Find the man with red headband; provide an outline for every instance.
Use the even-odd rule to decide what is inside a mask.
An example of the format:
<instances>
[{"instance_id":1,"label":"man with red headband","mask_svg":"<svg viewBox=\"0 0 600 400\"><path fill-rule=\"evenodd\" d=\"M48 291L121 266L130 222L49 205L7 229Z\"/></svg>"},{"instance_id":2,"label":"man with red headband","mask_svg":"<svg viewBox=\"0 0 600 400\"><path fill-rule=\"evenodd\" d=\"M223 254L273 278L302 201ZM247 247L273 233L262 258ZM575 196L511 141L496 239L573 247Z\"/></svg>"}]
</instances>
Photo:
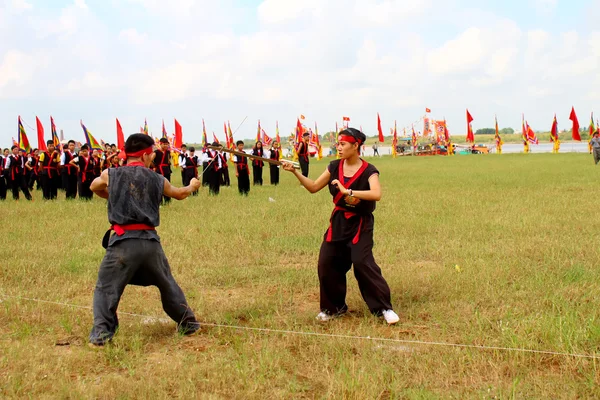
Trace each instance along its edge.
<instances>
[{"instance_id":1,"label":"man with red headband","mask_svg":"<svg viewBox=\"0 0 600 400\"><path fill-rule=\"evenodd\" d=\"M144 134L134 134L129 136L125 144L127 163L121 168L109 168L91 183L91 190L97 195L108 200L108 218L112 228L104 235L103 244L107 251L100 266L93 302L94 324L89 339L91 344L101 346L112 339L118 329L117 306L127 284L142 286L156 285L160 291L163 309L177 324L178 331L184 334L191 334L199 329L199 325L181 289L173 278L168 262L155 229L159 224L159 209L163 195L182 201L200 187L201 183L194 177L187 187L176 188L164 177L149 169L154 159L153 145L155 140ZM111 237L111 231L116 232Z\"/></svg>"},{"instance_id":2,"label":"man with red headband","mask_svg":"<svg viewBox=\"0 0 600 400\"><path fill-rule=\"evenodd\" d=\"M341 159L332 161L320 177L313 181L301 174L289 163L283 163L284 169L293 173L304 187L311 193L315 193L328 186L333 199L334 209L330 219L330 225L325 233L319 256L318 269L320 288L320 305L321 311L317 316L317 320L326 321L346 313L348 309L346 302L346 274L352 266L363 298L374 315L383 317L389 325L399 322L399 316L392 310L390 290L372 254L374 221L373 212L381 196L379 172L376 168L359 157L361 147L367 138L359 129L347 128L339 133L337 148Z\"/></svg>"}]
</instances>

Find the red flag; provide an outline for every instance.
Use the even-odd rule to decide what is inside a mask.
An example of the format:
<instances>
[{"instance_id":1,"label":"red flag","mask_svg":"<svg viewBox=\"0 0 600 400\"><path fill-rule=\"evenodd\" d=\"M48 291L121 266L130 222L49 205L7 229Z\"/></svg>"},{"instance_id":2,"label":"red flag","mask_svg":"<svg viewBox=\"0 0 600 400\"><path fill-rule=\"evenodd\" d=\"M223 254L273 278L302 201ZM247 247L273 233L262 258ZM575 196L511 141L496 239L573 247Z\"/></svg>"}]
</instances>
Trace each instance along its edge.
<instances>
[{"instance_id":1,"label":"red flag","mask_svg":"<svg viewBox=\"0 0 600 400\"><path fill-rule=\"evenodd\" d=\"M350 118L345 116L343 117L343 121L345 121L349 122L350 120Z\"/></svg>"},{"instance_id":2,"label":"red flag","mask_svg":"<svg viewBox=\"0 0 600 400\"><path fill-rule=\"evenodd\" d=\"M558 131L556 115L555 114L554 119L552 125L551 131L551 135L550 137L552 142L558 140Z\"/></svg>"},{"instance_id":3,"label":"red flag","mask_svg":"<svg viewBox=\"0 0 600 400\"><path fill-rule=\"evenodd\" d=\"M379 142L384 142L384 137L381 125L381 122L379 114L377 114L378 131L379 135Z\"/></svg>"},{"instance_id":4,"label":"red flag","mask_svg":"<svg viewBox=\"0 0 600 400\"><path fill-rule=\"evenodd\" d=\"M428 108L424 109L426 110L426 113L430 113L432 111Z\"/></svg>"},{"instance_id":5,"label":"red flag","mask_svg":"<svg viewBox=\"0 0 600 400\"><path fill-rule=\"evenodd\" d=\"M228 135L226 123L224 121L224 132L226 139L226 147L229 148L230 148L230 144L229 135Z\"/></svg>"},{"instance_id":6,"label":"red flag","mask_svg":"<svg viewBox=\"0 0 600 400\"><path fill-rule=\"evenodd\" d=\"M120 123L117 117L116 121L117 139L117 148L124 152L124 147L125 143L123 131Z\"/></svg>"},{"instance_id":7,"label":"red flag","mask_svg":"<svg viewBox=\"0 0 600 400\"><path fill-rule=\"evenodd\" d=\"M217 142L215 143L220 144L220 142L216 136L214 132L212 132L213 134L213 138L214 142Z\"/></svg>"},{"instance_id":8,"label":"red flag","mask_svg":"<svg viewBox=\"0 0 600 400\"><path fill-rule=\"evenodd\" d=\"M262 131L262 141L264 145L269 146L272 144L273 139L267 135L267 133L263 130L265 129L261 129Z\"/></svg>"},{"instance_id":9,"label":"red flag","mask_svg":"<svg viewBox=\"0 0 600 400\"><path fill-rule=\"evenodd\" d=\"M256 137L256 142L260 142L261 140L261 131L260 120L258 120L258 125Z\"/></svg>"},{"instance_id":10,"label":"red flag","mask_svg":"<svg viewBox=\"0 0 600 400\"><path fill-rule=\"evenodd\" d=\"M42 124L38 117L36 115L37 133L38 143L38 147L39 151L47 151L46 143L44 139L44 129Z\"/></svg>"},{"instance_id":11,"label":"red flag","mask_svg":"<svg viewBox=\"0 0 600 400\"><path fill-rule=\"evenodd\" d=\"M467 108L466 112L467 124L467 134L466 141L472 143L474 143L474 136L473 131L471 126L471 122L474 120Z\"/></svg>"},{"instance_id":12,"label":"red flag","mask_svg":"<svg viewBox=\"0 0 600 400\"><path fill-rule=\"evenodd\" d=\"M573 140L580 141L581 141L581 139L579 131L579 124L575 111L573 106L569 117L573 124L572 127L572 136Z\"/></svg>"},{"instance_id":13,"label":"red flag","mask_svg":"<svg viewBox=\"0 0 600 400\"><path fill-rule=\"evenodd\" d=\"M302 140L303 130L302 124L301 124L299 119L297 119L296 134L296 143L298 143Z\"/></svg>"},{"instance_id":14,"label":"red flag","mask_svg":"<svg viewBox=\"0 0 600 400\"><path fill-rule=\"evenodd\" d=\"M174 147L180 150L183 144L182 133L182 128L179 122L175 119L174 118L175 130Z\"/></svg>"}]
</instances>

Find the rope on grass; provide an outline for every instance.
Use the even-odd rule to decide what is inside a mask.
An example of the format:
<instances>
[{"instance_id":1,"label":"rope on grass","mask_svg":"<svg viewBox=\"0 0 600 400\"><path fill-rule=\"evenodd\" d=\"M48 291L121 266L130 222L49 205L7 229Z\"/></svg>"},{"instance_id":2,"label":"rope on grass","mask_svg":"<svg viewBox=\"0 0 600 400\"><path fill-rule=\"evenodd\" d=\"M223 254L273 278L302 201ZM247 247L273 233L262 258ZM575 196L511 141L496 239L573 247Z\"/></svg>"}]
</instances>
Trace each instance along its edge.
<instances>
[{"instance_id":1,"label":"rope on grass","mask_svg":"<svg viewBox=\"0 0 600 400\"><path fill-rule=\"evenodd\" d=\"M525 353L587 359L600 359L600 355L592 354L571 353L554 351L519 348L453 343L434 341L410 340L364 336L335 334L288 330L254 327L241 326L203 322L199 322L200 326L208 327L241 330L275 334L305 336L358 340L377 342L388 342L415 345L446 347L481 350ZM5 299L14 299L61 306L89 310L93 310L93 307L39 299L17 296L13 296L2 294ZM166 319L137 313L119 312L119 315L146 318L159 321L171 321Z\"/></svg>"}]
</instances>

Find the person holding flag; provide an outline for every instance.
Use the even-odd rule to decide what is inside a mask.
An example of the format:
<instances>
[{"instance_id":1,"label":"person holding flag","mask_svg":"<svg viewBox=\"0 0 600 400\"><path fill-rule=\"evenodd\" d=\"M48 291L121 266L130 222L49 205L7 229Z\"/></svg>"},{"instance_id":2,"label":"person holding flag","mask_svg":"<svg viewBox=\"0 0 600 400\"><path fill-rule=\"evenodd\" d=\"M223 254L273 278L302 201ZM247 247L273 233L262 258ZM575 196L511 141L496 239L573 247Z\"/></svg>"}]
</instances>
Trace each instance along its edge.
<instances>
[{"instance_id":1,"label":"person holding flag","mask_svg":"<svg viewBox=\"0 0 600 400\"><path fill-rule=\"evenodd\" d=\"M344 314L349 310L346 301L346 274L353 267L361 294L372 314L383 317L389 325L399 322L399 317L392 309L390 289L372 254L374 221L373 212L382 195L378 169L360 158L360 151L366 140L364 133L354 128L346 128L340 132L337 145L341 159L332 161L318 179L314 181L297 172L291 163L283 162L283 168L287 171L292 172L304 187L311 193L316 193L328 186L335 206L330 219L330 225L325 233L319 254L318 269L320 288L320 312L315 319L324 322Z\"/></svg>"}]
</instances>

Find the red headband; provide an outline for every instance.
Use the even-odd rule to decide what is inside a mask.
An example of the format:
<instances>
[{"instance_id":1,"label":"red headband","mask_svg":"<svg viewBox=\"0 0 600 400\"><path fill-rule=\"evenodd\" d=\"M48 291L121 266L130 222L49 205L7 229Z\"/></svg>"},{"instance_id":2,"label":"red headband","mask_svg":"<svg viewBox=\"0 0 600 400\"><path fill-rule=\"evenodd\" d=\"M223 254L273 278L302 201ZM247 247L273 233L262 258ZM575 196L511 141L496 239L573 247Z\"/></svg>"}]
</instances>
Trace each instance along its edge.
<instances>
[{"instance_id":1,"label":"red headband","mask_svg":"<svg viewBox=\"0 0 600 400\"><path fill-rule=\"evenodd\" d=\"M353 137L354 136L346 135L342 135L338 137L338 140L350 143L354 143L358 142L360 145L360 141Z\"/></svg>"},{"instance_id":2,"label":"red headband","mask_svg":"<svg viewBox=\"0 0 600 400\"><path fill-rule=\"evenodd\" d=\"M150 154L154 151L153 150L152 146L134 153L126 153L126 156L134 158L135 157L140 157L144 155L145 154Z\"/></svg>"}]
</instances>

